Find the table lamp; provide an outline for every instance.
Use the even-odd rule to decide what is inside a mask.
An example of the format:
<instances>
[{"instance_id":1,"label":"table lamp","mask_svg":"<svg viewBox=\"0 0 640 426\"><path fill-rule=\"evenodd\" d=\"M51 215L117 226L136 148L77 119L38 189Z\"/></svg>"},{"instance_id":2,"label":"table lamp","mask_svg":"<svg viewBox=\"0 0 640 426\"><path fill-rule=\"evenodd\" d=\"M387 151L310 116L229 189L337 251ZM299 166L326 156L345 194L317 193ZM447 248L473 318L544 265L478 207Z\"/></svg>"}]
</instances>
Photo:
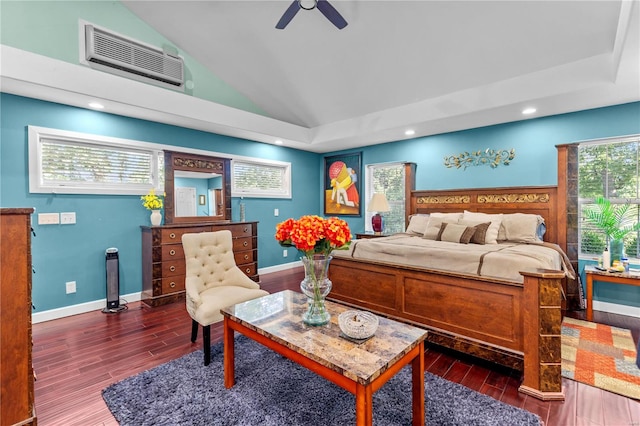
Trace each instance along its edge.
<instances>
[{"instance_id":1,"label":"table lamp","mask_svg":"<svg viewBox=\"0 0 640 426\"><path fill-rule=\"evenodd\" d=\"M378 235L382 234L383 228L383 218L380 213L391 211L385 195L382 193L374 193L367 207L367 211L372 212L376 212L372 218L372 227L374 232Z\"/></svg>"}]
</instances>

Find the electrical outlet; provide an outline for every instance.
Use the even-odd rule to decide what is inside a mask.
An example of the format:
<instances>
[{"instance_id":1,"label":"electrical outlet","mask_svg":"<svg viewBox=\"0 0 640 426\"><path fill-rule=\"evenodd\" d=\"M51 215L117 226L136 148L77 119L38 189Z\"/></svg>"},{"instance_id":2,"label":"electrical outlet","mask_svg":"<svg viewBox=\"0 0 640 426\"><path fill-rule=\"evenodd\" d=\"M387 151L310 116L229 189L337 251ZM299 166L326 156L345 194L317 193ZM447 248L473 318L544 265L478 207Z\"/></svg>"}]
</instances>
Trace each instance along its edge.
<instances>
[{"instance_id":1,"label":"electrical outlet","mask_svg":"<svg viewBox=\"0 0 640 426\"><path fill-rule=\"evenodd\" d=\"M287 258L286 257L288 256L288 251L287 249L283 249L283 257Z\"/></svg>"},{"instance_id":2,"label":"electrical outlet","mask_svg":"<svg viewBox=\"0 0 640 426\"><path fill-rule=\"evenodd\" d=\"M40 225L55 224L59 224L60 222L60 218L58 213L39 213L38 216L38 224Z\"/></svg>"},{"instance_id":3,"label":"electrical outlet","mask_svg":"<svg viewBox=\"0 0 640 426\"><path fill-rule=\"evenodd\" d=\"M61 212L60 215L60 223L63 224L75 224L76 222L76 213L74 212Z\"/></svg>"},{"instance_id":4,"label":"electrical outlet","mask_svg":"<svg viewBox=\"0 0 640 426\"><path fill-rule=\"evenodd\" d=\"M76 293L76 282L74 281L69 281L71 282L66 282L66 294Z\"/></svg>"}]
</instances>

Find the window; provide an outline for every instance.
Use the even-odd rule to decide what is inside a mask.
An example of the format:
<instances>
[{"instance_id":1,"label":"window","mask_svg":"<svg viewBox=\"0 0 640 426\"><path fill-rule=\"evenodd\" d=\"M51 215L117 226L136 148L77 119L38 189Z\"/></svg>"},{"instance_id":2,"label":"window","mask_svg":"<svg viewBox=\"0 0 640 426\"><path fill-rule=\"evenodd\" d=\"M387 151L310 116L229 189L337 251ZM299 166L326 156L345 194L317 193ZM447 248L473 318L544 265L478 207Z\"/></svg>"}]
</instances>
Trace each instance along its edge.
<instances>
[{"instance_id":1,"label":"window","mask_svg":"<svg viewBox=\"0 0 640 426\"><path fill-rule=\"evenodd\" d=\"M121 194L142 194L154 187L158 192L163 192L163 154L154 144L73 132L29 126L29 165L30 175L29 184L31 193Z\"/></svg>"},{"instance_id":2,"label":"window","mask_svg":"<svg viewBox=\"0 0 640 426\"><path fill-rule=\"evenodd\" d=\"M366 173L366 201L368 202L374 193L384 193L390 206L390 212L382 214L384 219L383 226L383 232L387 234L400 232L404 232L405 228L405 170L404 163L383 163L367 165ZM372 232L371 218L375 212L366 211L365 228L368 232Z\"/></svg>"},{"instance_id":3,"label":"window","mask_svg":"<svg viewBox=\"0 0 640 426\"><path fill-rule=\"evenodd\" d=\"M602 231L590 224L584 217L584 208L592 208L595 204L595 199L600 196L607 198L614 204L632 204L630 213L639 221L640 191L639 162L640 136L629 137L603 140L581 143L578 150L578 186L580 254L591 257L602 254L606 244L606 238ZM628 257L638 258L638 233L629 233L624 239L624 251Z\"/></svg>"},{"instance_id":4,"label":"window","mask_svg":"<svg viewBox=\"0 0 640 426\"><path fill-rule=\"evenodd\" d=\"M232 163L232 196L239 197L287 198L291 198L291 164L285 162L254 160L234 160Z\"/></svg>"}]
</instances>

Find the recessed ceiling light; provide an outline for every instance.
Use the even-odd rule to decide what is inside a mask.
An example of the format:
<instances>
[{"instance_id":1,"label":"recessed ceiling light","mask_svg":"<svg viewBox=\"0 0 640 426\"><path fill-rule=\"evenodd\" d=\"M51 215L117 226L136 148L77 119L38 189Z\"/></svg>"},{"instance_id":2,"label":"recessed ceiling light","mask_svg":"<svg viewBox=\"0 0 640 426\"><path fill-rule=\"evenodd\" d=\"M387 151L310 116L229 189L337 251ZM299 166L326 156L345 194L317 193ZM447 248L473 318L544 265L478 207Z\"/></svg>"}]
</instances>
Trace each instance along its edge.
<instances>
[{"instance_id":1,"label":"recessed ceiling light","mask_svg":"<svg viewBox=\"0 0 640 426\"><path fill-rule=\"evenodd\" d=\"M537 109L533 107L529 107L522 110L522 114L525 115L530 115L536 112L537 110Z\"/></svg>"},{"instance_id":2,"label":"recessed ceiling light","mask_svg":"<svg viewBox=\"0 0 640 426\"><path fill-rule=\"evenodd\" d=\"M101 104L97 102L91 102L88 104L90 108L97 109L104 109L104 105Z\"/></svg>"},{"instance_id":3,"label":"recessed ceiling light","mask_svg":"<svg viewBox=\"0 0 640 426\"><path fill-rule=\"evenodd\" d=\"M279 140L275 140L274 143L277 145L282 145L283 143L283 141L278 139Z\"/></svg>"},{"instance_id":4,"label":"recessed ceiling light","mask_svg":"<svg viewBox=\"0 0 640 426\"><path fill-rule=\"evenodd\" d=\"M411 129L409 129L405 131L405 135L407 136L411 136L415 134L415 130Z\"/></svg>"}]
</instances>

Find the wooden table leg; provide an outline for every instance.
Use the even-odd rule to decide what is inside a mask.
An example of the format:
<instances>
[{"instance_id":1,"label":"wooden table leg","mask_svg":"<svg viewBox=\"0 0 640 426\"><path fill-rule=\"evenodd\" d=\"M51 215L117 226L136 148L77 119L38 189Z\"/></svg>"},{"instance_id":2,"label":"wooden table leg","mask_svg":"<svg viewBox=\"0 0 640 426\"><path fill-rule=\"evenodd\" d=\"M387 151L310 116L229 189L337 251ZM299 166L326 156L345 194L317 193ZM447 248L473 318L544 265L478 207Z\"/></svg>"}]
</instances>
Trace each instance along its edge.
<instances>
[{"instance_id":1,"label":"wooden table leg","mask_svg":"<svg viewBox=\"0 0 640 426\"><path fill-rule=\"evenodd\" d=\"M230 327L228 318L224 316L223 331L223 341L224 347L223 351L224 357L224 384L227 389L232 387L235 383L234 364L234 331Z\"/></svg>"},{"instance_id":2,"label":"wooden table leg","mask_svg":"<svg viewBox=\"0 0 640 426\"><path fill-rule=\"evenodd\" d=\"M588 321L592 321L593 313L593 305L592 307L593 301L592 297L593 289L593 278L592 274L586 273L586 318Z\"/></svg>"},{"instance_id":3,"label":"wooden table leg","mask_svg":"<svg viewBox=\"0 0 640 426\"><path fill-rule=\"evenodd\" d=\"M425 409L424 402L425 398L424 377L425 373L424 358L424 341L421 341L419 345L419 354L412 360L412 426L425 426Z\"/></svg>"},{"instance_id":4,"label":"wooden table leg","mask_svg":"<svg viewBox=\"0 0 640 426\"><path fill-rule=\"evenodd\" d=\"M365 386L358 383L356 385L356 426L371 426L373 422L372 421L373 414L372 413L373 406L372 405L372 386Z\"/></svg>"}]
</instances>

